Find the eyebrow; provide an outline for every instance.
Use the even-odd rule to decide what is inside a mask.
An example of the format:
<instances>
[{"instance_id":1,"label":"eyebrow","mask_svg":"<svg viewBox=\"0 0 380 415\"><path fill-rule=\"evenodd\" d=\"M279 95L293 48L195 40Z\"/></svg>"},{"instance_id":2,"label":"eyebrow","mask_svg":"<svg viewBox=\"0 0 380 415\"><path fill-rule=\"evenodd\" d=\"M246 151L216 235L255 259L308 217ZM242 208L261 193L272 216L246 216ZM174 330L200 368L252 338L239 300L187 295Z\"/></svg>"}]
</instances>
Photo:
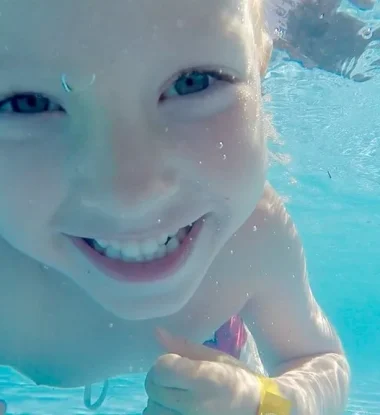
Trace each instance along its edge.
<instances>
[{"instance_id":1,"label":"eyebrow","mask_svg":"<svg viewBox=\"0 0 380 415\"><path fill-rule=\"evenodd\" d=\"M211 28L203 26L203 30L194 32L191 39L196 48L189 49L195 51L189 53L188 49L183 46L183 39L186 39L187 33L180 31L178 36L173 38L172 31L163 36L163 47L157 49L168 67L174 72L179 72L184 69L202 66L212 69L228 69L237 71L236 76L247 76L248 65L251 55L248 49L246 33L243 33L243 24L234 25L233 23L228 27L220 25L216 31L212 31ZM33 52L34 48L25 46L19 50L27 50L26 54L10 51L0 52L0 71L8 74L6 83L14 75L15 83L19 83L21 77L20 71L25 73L26 69L31 77L39 84L39 89L54 89L61 84L61 75L68 70L67 65L67 58L60 54L52 55L51 50L39 54ZM147 61L147 67L152 67L153 62L149 62L149 55ZM136 54L141 50L141 45L137 45ZM103 63L102 70L108 66ZM44 70L40 71L43 64ZM181 37L180 33L186 35ZM24 79L30 78L26 75ZM173 47L176 52L173 54Z\"/></svg>"}]
</instances>

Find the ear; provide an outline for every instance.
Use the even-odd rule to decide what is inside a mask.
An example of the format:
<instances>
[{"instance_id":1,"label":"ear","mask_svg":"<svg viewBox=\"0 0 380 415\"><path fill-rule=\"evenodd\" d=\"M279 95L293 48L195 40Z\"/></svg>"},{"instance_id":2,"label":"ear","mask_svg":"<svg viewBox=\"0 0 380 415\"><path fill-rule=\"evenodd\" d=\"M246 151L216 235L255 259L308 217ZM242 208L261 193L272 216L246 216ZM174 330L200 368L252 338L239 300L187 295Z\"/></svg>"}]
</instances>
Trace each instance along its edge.
<instances>
[{"instance_id":1,"label":"ear","mask_svg":"<svg viewBox=\"0 0 380 415\"><path fill-rule=\"evenodd\" d=\"M273 41L265 30L262 31L261 52L260 50L261 61L260 72L261 78L264 78L268 68L269 62L271 58L273 49Z\"/></svg>"}]
</instances>

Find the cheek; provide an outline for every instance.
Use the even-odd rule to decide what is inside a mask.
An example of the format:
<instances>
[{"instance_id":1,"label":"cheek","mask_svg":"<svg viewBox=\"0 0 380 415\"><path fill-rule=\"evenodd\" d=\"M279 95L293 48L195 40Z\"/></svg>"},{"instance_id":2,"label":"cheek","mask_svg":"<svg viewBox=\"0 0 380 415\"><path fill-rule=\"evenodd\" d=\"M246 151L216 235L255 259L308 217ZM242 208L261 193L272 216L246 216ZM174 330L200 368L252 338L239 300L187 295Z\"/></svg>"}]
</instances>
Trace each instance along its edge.
<instances>
[{"instance_id":1,"label":"cheek","mask_svg":"<svg viewBox=\"0 0 380 415\"><path fill-rule=\"evenodd\" d=\"M252 189L256 186L261 189L265 178L267 155L266 141L263 134L261 114L256 101L252 100L238 101L226 111L199 123L181 127L181 132L178 131L178 135L181 139L181 144L179 148L179 158L183 166L188 166L188 174L197 175L196 179L200 181L206 181L211 191L222 192L230 194ZM192 161L190 166L187 160Z\"/></svg>"},{"instance_id":2,"label":"cheek","mask_svg":"<svg viewBox=\"0 0 380 415\"><path fill-rule=\"evenodd\" d=\"M37 139L32 142L6 143L0 143L0 192L2 196L0 202L0 231L6 239L5 233L12 233L12 229L19 228L34 228L37 232L41 232L42 227L51 216L62 198L63 190L63 183L60 175L65 157L60 143L40 144Z\"/></svg>"}]
</instances>

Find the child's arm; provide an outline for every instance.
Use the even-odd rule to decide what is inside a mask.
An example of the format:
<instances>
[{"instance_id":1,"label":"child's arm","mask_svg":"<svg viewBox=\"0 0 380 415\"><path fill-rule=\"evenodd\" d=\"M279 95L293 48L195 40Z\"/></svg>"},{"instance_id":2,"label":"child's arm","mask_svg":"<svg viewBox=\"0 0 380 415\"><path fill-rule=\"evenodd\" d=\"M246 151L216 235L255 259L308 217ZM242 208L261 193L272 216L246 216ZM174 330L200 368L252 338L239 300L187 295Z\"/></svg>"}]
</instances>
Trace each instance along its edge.
<instances>
[{"instance_id":1,"label":"child's arm","mask_svg":"<svg viewBox=\"0 0 380 415\"><path fill-rule=\"evenodd\" d=\"M268 186L265 196L257 210L257 228L261 227L261 257L264 261L260 264L262 284L246 306L241 315L257 341L258 349L263 351L264 364L270 375L274 376L284 396L291 400L293 404L292 415L337 415L343 413L348 394L350 375L349 366L344 354L339 338L318 305L312 294L308 281L303 248L293 223L275 192Z\"/></svg>"}]
</instances>

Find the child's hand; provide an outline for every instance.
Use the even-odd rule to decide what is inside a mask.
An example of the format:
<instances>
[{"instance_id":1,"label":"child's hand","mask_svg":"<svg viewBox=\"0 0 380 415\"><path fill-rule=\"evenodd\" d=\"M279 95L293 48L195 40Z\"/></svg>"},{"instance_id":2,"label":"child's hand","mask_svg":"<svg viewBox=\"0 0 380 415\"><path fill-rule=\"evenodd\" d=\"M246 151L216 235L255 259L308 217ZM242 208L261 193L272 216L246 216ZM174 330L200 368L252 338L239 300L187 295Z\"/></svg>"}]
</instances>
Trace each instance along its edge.
<instances>
[{"instance_id":1,"label":"child's hand","mask_svg":"<svg viewBox=\"0 0 380 415\"><path fill-rule=\"evenodd\" d=\"M0 400L0 415L5 415L6 413L6 403L4 401Z\"/></svg>"},{"instance_id":2,"label":"child's hand","mask_svg":"<svg viewBox=\"0 0 380 415\"><path fill-rule=\"evenodd\" d=\"M163 330L158 330L158 337L159 341L169 353L160 357L148 373L145 384L146 391L149 399L143 415L249 415L257 413L259 404L260 385L253 373L237 360L225 354L202 345L190 344L186 340L175 337Z\"/></svg>"}]
</instances>

